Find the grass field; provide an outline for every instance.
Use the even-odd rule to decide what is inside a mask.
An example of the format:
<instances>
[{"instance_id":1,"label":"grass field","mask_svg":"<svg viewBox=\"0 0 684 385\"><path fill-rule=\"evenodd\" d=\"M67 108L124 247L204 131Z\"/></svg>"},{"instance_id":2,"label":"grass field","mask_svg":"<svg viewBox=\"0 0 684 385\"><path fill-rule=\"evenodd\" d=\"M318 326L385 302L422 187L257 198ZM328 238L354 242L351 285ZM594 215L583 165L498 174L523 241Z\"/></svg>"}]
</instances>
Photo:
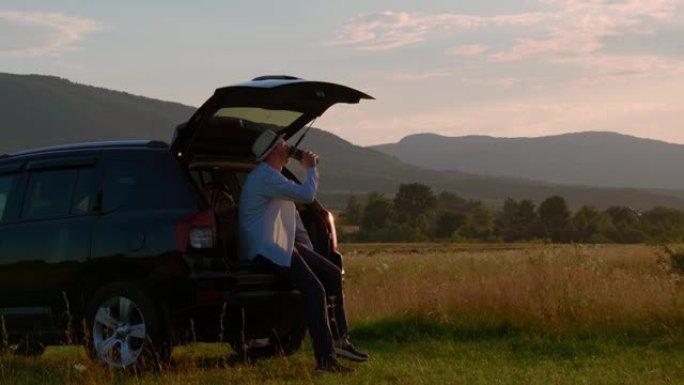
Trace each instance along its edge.
<instances>
[{"instance_id":1,"label":"grass field","mask_svg":"<svg viewBox=\"0 0 684 385\"><path fill-rule=\"evenodd\" d=\"M345 256L347 303L354 341L373 356L369 362L355 366L358 371L349 375L313 376L313 357L308 343L294 356L248 362L233 354L229 347L216 344L197 344L175 348L172 365L156 373L126 374L101 368L89 361L80 347L50 347L41 357L29 358L5 354L0 356L0 384L293 384L311 383L336 384L643 384L684 383L684 282L681 275L673 270L661 248L652 246L601 246L412 244L408 245L342 245Z\"/></svg>"}]
</instances>

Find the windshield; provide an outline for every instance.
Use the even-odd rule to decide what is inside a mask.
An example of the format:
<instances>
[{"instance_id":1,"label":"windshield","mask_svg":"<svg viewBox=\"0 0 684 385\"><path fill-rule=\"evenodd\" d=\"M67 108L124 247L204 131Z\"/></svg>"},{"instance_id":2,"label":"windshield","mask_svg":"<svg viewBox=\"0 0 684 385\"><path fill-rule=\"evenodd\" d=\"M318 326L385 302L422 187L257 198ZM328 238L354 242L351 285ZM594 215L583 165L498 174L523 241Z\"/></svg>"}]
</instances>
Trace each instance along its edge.
<instances>
[{"instance_id":1,"label":"windshield","mask_svg":"<svg viewBox=\"0 0 684 385\"><path fill-rule=\"evenodd\" d=\"M263 126L262 130L267 127L277 132L289 126L303 115L303 112L284 110L275 110L253 107L228 107L219 109L214 115L214 118L218 119L233 118L241 120L241 127L259 125Z\"/></svg>"}]
</instances>

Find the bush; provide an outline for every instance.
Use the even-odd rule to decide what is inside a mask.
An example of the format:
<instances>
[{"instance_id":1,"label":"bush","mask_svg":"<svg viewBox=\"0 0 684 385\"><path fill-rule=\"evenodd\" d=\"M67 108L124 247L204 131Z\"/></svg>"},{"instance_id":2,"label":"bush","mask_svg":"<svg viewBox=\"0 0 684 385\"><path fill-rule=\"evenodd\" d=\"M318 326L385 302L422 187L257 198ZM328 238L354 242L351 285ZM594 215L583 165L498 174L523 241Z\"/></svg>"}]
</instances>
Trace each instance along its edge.
<instances>
[{"instance_id":1,"label":"bush","mask_svg":"<svg viewBox=\"0 0 684 385\"><path fill-rule=\"evenodd\" d=\"M663 248L664 258L661 258L659 262L668 270L672 273L680 274L684 274L684 250L678 249L672 249L667 246Z\"/></svg>"},{"instance_id":2,"label":"bush","mask_svg":"<svg viewBox=\"0 0 684 385\"><path fill-rule=\"evenodd\" d=\"M425 234L421 232L419 228L409 225L411 224L405 223L388 222L382 227L362 228L358 235L358 240L365 242L418 242L427 241L428 239Z\"/></svg>"}]
</instances>

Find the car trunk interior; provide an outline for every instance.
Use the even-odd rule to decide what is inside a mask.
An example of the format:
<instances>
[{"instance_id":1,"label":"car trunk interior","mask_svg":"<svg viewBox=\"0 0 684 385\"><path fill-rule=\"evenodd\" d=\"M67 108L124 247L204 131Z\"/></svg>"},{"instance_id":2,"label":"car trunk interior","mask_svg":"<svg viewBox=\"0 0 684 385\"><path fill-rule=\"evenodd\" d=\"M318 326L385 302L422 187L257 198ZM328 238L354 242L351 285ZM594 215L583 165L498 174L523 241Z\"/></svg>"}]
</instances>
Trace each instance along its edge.
<instances>
[{"instance_id":1,"label":"car trunk interior","mask_svg":"<svg viewBox=\"0 0 684 385\"><path fill-rule=\"evenodd\" d=\"M190 174L198 189L210 209L214 210L217 226L218 245L222 251L221 256L225 258L230 266L240 266L246 264L238 259L239 249L238 205L243 184L250 171L255 167L255 163L245 163L218 161L204 161L191 164ZM326 219L327 213L317 201L311 204L297 204L297 209L307 230L316 251L322 255L327 257L330 252L330 245ZM283 173L289 178L296 180L295 176L287 170Z\"/></svg>"}]
</instances>

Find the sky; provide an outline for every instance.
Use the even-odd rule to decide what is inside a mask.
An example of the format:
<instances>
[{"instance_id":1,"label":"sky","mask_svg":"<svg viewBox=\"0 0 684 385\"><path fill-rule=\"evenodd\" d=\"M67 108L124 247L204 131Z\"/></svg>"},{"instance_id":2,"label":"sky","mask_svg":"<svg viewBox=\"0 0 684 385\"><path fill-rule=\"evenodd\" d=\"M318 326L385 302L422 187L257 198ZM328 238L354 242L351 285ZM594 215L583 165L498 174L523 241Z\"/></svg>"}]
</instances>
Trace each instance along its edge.
<instances>
[{"instance_id":1,"label":"sky","mask_svg":"<svg viewBox=\"0 0 684 385\"><path fill-rule=\"evenodd\" d=\"M0 72L54 75L76 82L199 107L217 88L268 74L283 74L344 84L374 96L377 100L333 107L314 124L353 143L365 145L395 142L410 134L428 132L449 136L486 135L501 137L532 137L584 131L608 131L684 144L684 102L684 0L551 0L403 1L369 0L155 1L71 1L3 0L0 4Z\"/></svg>"}]
</instances>

